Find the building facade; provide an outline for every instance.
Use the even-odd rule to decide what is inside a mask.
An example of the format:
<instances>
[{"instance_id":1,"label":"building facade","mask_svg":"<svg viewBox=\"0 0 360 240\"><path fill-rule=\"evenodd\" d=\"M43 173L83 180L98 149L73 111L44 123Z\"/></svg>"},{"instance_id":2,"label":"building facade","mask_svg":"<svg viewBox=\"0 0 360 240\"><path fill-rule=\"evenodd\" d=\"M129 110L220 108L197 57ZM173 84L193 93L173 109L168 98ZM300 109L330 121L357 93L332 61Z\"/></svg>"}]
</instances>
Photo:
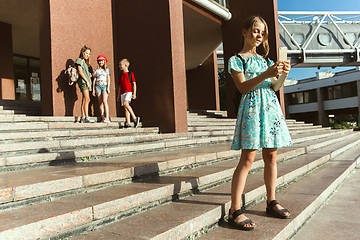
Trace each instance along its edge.
<instances>
[{"instance_id":1,"label":"building facade","mask_svg":"<svg viewBox=\"0 0 360 240\"><path fill-rule=\"evenodd\" d=\"M0 98L20 103L24 101L38 103L41 108L38 114L52 116L80 116L81 94L77 86L68 86L64 70L76 60L83 45L91 48L91 64L95 67L97 54L105 54L108 59L108 65L112 71L111 80L111 89L109 97L110 116L122 116L123 112L116 102L117 85L116 81L120 74L118 63L121 58L128 58L131 63L130 69L135 73L139 90L138 99L132 103L137 112L142 118L143 126L159 126L161 132L187 132L187 109L220 109L217 73L216 48L223 42L225 58L229 58L234 52L238 51L241 34L240 30L243 19L254 14L262 15L269 24L270 48L275 49L279 48L277 5L277 0L261 0L256 2L246 2L235 0L161 0L153 1L135 0L131 1L121 0L80 0L76 1L64 0L14 0L10 1L0 0L0 28L2 35L0 42ZM235 91L235 87L229 75L227 81L227 95L232 96ZM227 100L229 116L233 116L232 101ZM93 100L91 112L95 116L97 100ZM272 51L270 58L276 59L276 51ZM258 8L259 3L263 8Z\"/></svg>"},{"instance_id":2,"label":"building facade","mask_svg":"<svg viewBox=\"0 0 360 240\"><path fill-rule=\"evenodd\" d=\"M355 69L336 73L324 72L323 73L319 72L316 77L302 80L293 85L284 87L287 117L307 122L311 122L325 126L329 126L329 117L340 115L354 114L359 116L360 110L360 68L356 67Z\"/></svg>"}]
</instances>

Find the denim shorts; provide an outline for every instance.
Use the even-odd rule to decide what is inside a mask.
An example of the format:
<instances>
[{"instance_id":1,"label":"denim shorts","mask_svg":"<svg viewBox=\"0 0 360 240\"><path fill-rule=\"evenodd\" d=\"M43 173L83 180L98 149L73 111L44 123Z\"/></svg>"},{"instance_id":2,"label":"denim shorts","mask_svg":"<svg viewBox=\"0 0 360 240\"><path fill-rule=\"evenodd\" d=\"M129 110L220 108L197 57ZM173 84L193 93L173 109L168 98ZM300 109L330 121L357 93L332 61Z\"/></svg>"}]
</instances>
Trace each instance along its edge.
<instances>
[{"instance_id":1,"label":"denim shorts","mask_svg":"<svg viewBox=\"0 0 360 240\"><path fill-rule=\"evenodd\" d=\"M100 84L96 84L95 87L95 92L98 93L106 92L107 90L107 84L101 85Z\"/></svg>"}]
</instances>

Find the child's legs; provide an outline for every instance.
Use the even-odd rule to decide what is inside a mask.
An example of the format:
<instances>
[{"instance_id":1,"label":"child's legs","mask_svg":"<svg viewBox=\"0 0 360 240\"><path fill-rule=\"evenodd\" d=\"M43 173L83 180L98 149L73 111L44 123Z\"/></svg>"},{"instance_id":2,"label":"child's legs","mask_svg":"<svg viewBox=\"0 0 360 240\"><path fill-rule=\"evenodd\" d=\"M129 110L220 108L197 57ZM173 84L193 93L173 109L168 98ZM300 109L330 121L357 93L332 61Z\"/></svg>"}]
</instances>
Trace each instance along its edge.
<instances>
[{"instance_id":1,"label":"child's legs","mask_svg":"<svg viewBox=\"0 0 360 240\"><path fill-rule=\"evenodd\" d=\"M100 114L102 118L104 115L104 108L102 94L101 92L96 92L96 96L97 96L100 110Z\"/></svg>"},{"instance_id":2,"label":"child's legs","mask_svg":"<svg viewBox=\"0 0 360 240\"><path fill-rule=\"evenodd\" d=\"M236 169L233 175L232 181L231 194L231 212L233 212L241 208L241 196L242 196L246 181L248 173L250 170L254 161L256 153L256 149L243 149L241 155L240 160Z\"/></svg>"},{"instance_id":3,"label":"child's legs","mask_svg":"<svg viewBox=\"0 0 360 240\"><path fill-rule=\"evenodd\" d=\"M105 91L103 91L102 94L102 104L104 108L104 116L107 120L109 117L109 108L107 98L108 100L108 93Z\"/></svg>"},{"instance_id":4,"label":"child's legs","mask_svg":"<svg viewBox=\"0 0 360 240\"><path fill-rule=\"evenodd\" d=\"M89 92L90 91L86 90L82 92L82 98L81 109L81 113L82 117L87 117L88 115L88 110L90 99Z\"/></svg>"},{"instance_id":5,"label":"child's legs","mask_svg":"<svg viewBox=\"0 0 360 240\"><path fill-rule=\"evenodd\" d=\"M125 100L124 102L125 114L126 119L127 123L130 123L130 117L131 115L132 119L135 119L136 117L129 103L130 102Z\"/></svg>"},{"instance_id":6,"label":"child's legs","mask_svg":"<svg viewBox=\"0 0 360 240\"><path fill-rule=\"evenodd\" d=\"M130 115L129 111L125 108L125 116L126 122L129 126L130 124Z\"/></svg>"},{"instance_id":7,"label":"child's legs","mask_svg":"<svg viewBox=\"0 0 360 240\"><path fill-rule=\"evenodd\" d=\"M264 162L264 180L266 188L267 194L267 201L269 202L276 199L275 198L276 183L277 175L277 166L276 162L277 156L277 149L273 148L263 148L262 153L263 158Z\"/></svg>"}]
</instances>

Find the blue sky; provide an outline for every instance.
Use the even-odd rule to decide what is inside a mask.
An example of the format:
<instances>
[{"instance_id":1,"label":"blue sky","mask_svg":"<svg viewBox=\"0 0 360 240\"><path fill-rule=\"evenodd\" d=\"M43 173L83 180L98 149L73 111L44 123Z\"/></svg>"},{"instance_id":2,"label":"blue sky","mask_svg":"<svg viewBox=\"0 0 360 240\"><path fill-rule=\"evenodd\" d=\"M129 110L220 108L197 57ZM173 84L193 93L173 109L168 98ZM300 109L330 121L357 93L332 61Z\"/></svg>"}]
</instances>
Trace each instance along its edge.
<instances>
[{"instance_id":1,"label":"blue sky","mask_svg":"<svg viewBox=\"0 0 360 240\"><path fill-rule=\"evenodd\" d=\"M278 6L278 11L360 11L360 0L277 0ZM338 67L334 69L328 68L322 68L319 70L316 68L292 68L289 74L289 78L294 78L298 80L311 77L315 77L316 72L321 71L325 71L330 70L333 72L343 71L350 68Z\"/></svg>"}]
</instances>

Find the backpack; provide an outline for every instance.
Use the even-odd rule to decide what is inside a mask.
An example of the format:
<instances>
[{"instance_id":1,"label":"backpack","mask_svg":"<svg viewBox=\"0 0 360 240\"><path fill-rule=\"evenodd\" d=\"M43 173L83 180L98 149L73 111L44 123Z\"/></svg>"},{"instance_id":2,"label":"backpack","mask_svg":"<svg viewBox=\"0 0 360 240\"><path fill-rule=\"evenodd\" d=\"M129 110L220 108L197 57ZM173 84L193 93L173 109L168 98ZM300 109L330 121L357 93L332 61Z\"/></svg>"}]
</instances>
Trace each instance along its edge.
<instances>
[{"instance_id":1,"label":"backpack","mask_svg":"<svg viewBox=\"0 0 360 240\"><path fill-rule=\"evenodd\" d=\"M235 107L235 114L237 114L240 103L241 97L242 96L238 89L236 87L236 91L232 99L233 101L233 103ZM245 75L246 68L246 64L244 58L242 57L241 57L238 53L234 55L237 56L241 61L242 62L244 71L243 72ZM270 62L268 58L265 58L265 59L267 63L268 67L270 67Z\"/></svg>"},{"instance_id":2,"label":"backpack","mask_svg":"<svg viewBox=\"0 0 360 240\"><path fill-rule=\"evenodd\" d=\"M69 85L71 85L78 80L79 76L78 71L75 66L69 65L69 67L65 70L65 74L68 76L69 80Z\"/></svg>"},{"instance_id":3,"label":"backpack","mask_svg":"<svg viewBox=\"0 0 360 240\"><path fill-rule=\"evenodd\" d=\"M134 90L132 77L132 73L130 70L128 73L129 80L131 84L133 90ZM138 88L137 90L137 96L138 94Z\"/></svg>"}]
</instances>

